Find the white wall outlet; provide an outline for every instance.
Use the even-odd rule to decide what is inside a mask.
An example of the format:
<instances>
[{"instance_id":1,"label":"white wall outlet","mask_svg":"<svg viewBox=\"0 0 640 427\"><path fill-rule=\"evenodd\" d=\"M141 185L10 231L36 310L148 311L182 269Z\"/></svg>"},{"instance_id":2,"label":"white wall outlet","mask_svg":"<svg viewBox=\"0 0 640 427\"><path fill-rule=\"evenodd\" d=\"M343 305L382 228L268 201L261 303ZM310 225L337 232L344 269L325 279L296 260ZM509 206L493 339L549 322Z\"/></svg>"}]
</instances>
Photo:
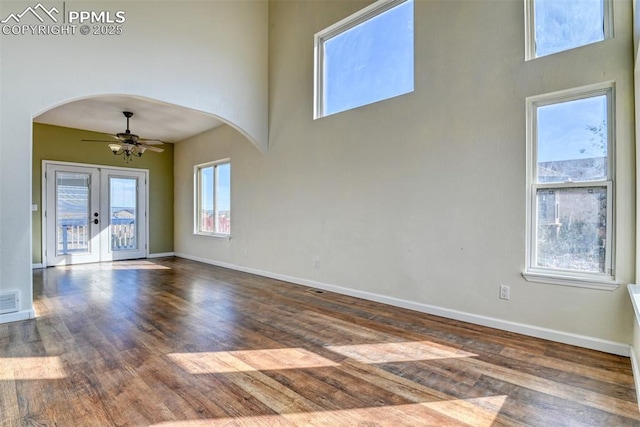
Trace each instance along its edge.
<instances>
[{"instance_id":1,"label":"white wall outlet","mask_svg":"<svg viewBox=\"0 0 640 427\"><path fill-rule=\"evenodd\" d=\"M314 262L314 269L319 269L320 266L319 259L315 259Z\"/></svg>"},{"instance_id":2,"label":"white wall outlet","mask_svg":"<svg viewBox=\"0 0 640 427\"><path fill-rule=\"evenodd\" d=\"M500 299L510 300L510 287L505 285L501 285L500 288Z\"/></svg>"}]
</instances>

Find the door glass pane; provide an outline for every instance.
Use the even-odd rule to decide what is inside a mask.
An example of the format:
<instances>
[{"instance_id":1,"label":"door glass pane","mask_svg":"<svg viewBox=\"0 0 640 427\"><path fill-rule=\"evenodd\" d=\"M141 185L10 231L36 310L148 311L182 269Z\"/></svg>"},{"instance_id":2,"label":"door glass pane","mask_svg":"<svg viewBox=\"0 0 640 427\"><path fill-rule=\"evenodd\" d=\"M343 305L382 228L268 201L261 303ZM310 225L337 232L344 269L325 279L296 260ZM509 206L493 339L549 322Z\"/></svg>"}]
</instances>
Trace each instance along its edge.
<instances>
[{"instance_id":1,"label":"door glass pane","mask_svg":"<svg viewBox=\"0 0 640 427\"><path fill-rule=\"evenodd\" d=\"M56 255L80 254L89 252L90 219L90 175L83 173L56 172Z\"/></svg>"},{"instance_id":2,"label":"door glass pane","mask_svg":"<svg viewBox=\"0 0 640 427\"><path fill-rule=\"evenodd\" d=\"M110 177L109 181L110 185L109 192L110 190L110 221L111 251L133 250L138 248L137 239L137 179L133 178Z\"/></svg>"},{"instance_id":3,"label":"door glass pane","mask_svg":"<svg viewBox=\"0 0 640 427\"><path fill-rule=\"evenodd\" d=\"M604 273L606 264L607 206L607 187L584 188L543 189L537 190L537 267L553 268L576 271Z\"/></svg>"}]
</instances>

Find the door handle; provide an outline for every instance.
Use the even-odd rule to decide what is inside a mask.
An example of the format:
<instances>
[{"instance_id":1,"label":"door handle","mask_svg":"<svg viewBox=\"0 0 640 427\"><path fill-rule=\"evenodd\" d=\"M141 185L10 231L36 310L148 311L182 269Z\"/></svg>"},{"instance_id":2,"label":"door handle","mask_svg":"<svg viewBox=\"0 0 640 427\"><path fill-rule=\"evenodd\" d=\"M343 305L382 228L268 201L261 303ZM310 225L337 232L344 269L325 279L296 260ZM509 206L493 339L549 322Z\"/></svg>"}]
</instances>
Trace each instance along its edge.
<instances>
[{"instance_id":1,"label":"door handle","mask_svg":"<svg viewBox=\"0 0 640 427\"><path fill-rule=\"evenodd\" d=\"M94 224L98 224L99 222L99 221L97 218L93 220Z\"/></svg>"}]
</instances>

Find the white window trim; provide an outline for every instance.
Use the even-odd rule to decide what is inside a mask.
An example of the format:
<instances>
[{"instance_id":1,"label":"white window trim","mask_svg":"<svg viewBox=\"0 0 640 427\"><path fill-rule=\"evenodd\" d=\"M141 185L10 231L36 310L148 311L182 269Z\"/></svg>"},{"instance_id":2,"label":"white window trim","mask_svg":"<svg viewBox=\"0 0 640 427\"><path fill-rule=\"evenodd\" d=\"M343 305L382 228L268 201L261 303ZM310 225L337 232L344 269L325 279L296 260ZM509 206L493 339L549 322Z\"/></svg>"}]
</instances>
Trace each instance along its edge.
<instances>
[{"instance_id":1,"label":"white window trim","mask_svg":"<svg viewBox=\"0 0 640 427\"><path fill-rule=\"evenodd\" d=\"M410 0L378 0L372 4L328 27L322 30L314 35L314 120L327 116L329 115L323 113L324 109L324 58L324 42L348 30L405 2Z\"/></svg>"},{"instance_id":2,"label":"white window trim","mask_svg":"<svg viewBox=\"0 0 640 427\"><path fill-rule=\"evenodd\" d=\"M525 60L527 61L552 55L588 45L584 45L546 55L536 56L535 23L535 0L524 0L525 28ZM614 37L613 12L613 0L603 0L604 32L604 40L595 42L590 44L598 43Z\"/></svg>"},{"instance_id":3,"label":"white window trim","mask_svg":"<svg viewBox=\"0 0 640 427\"><path fill-rule=\"evenodd\" d=\"M200 220L201 193L200 170L209 167L214 167L214 192L217 186L217 166L224 164L230 164L230 158L228 158L210 162L194 165L194 229L193 233L194 235L226 240L231 240L231 234L226 234L222 233L201 231L199 228ZM217 193L214 196L214 212L217 212Z\"/></svg>"},{"instance_id":4,"label":"white window trim","mask_svg":"<svg viewBox=\"0 0 640 427\"><path fill-rule=\"evenodd\" d=\"M575 274L565 276L561 274L551 274L531 272L525 272L521 274L528 282L567 286L585 288L611 291L615 290L620 286L620 282L613 280L607 277L602 279L586 278L580 278Z\"/></svg>"},{"instance_id":5,"label":"white window trim","mask_svg":"<svg viewBox=\"0 0 640 427\"><path fill-rule=\"evenodd\" d=\"M532 282L606 290L616 290L620 284L616 279L615 258L616 233L615 216L615 104L615 81L610 81L526 98L526 154L527 158L526 167L526 249L525 270L522 274L526 280ZM606 187L608 204L607 213L607 244L606 265L611 273L594 273L534 267L536 244L535 235L537 227L536 202L536 193L539 188L582 188L590 186ZM608 114L607 119L608 140L607 167L608 175L606 180L599 181L556 183L537 183L536 173L537 169L537 107L592 97L607 95Z\"/></svg>"}]
</instances>

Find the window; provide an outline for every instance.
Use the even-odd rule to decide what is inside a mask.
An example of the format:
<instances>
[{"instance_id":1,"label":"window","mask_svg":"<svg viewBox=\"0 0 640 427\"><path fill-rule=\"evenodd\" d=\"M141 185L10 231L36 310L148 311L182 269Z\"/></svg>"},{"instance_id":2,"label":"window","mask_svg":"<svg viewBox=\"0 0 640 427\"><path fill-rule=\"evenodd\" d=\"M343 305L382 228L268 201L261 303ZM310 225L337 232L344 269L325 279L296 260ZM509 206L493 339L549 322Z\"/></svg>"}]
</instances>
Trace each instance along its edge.
<instances>
[{"instance_id":1,"label":"window","mask_svg":"<svg viewBox=\"0 0 640 427\"><path fill-rule=\"evenodd\" d=\"M571 49L601 41L611 37L611 0L526 0L527 48L527 60Z\"/></svg>"},{"instance_id":2,"label":"window","mask_svg":"<svg viewBox=\"0 0 640 427\"><path fill-rule=\"evenodd\" d=\"M604 84L527 99L528 118L529 196L527 272L525 278L554 283L585 285L606 288L612 285L614 279L613 262L613 208L614 174L612 157L613 137L613 84Z\"/></svg>"},{"instance_id":3,"label":"window","mask_svg":"<svg viewBox=\"0 0 640 427\"><path fill-rule=\"evenodd\" d=\"M315 95L314 117L319 118L414 91L414 35L413 0L381 0L320 32L315 35Z\"/></svg>"},{"instance_id":4,"label":"window","mask_svg":"<svg viewBox=\"0 0 640 427\"><path fill-rule=\"evenodd\" d=\"M195 166L195 201L196 206L195 211L195 233L207 235L230 235L231 210L230 209L230 164L229 159Z\"/></svg>"}]
</instances>

